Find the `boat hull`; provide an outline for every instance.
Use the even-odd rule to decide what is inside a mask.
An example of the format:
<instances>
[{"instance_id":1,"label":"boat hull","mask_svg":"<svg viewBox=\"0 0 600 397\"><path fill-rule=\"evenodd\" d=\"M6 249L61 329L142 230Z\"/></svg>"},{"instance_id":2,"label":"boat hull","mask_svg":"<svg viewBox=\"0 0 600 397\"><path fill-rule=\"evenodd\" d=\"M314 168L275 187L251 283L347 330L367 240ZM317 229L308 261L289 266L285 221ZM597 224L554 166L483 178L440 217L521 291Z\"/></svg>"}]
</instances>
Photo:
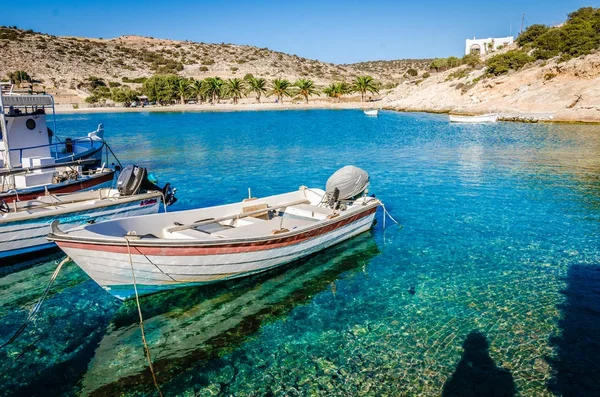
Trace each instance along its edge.
<instances>
[{"instance_id":1,"label":"boat hull","mask_svg":"<svg viewBox=\"0 0 600 397\"><path fill-rule=\"evenodd\" d=\"M498 121L499 114L491 114L489 115L470 116L464 115L449 115L450 122L457 123L494 123Z\"/></svg>"},{"instance_id":2,"label":"boat hull","mask_svg":"<svg viewBox=\"0 0 600 397\"><path fill-rule=\"evenodd\" d=\"M372 206L363 211L335 222L324 223L317 228L288 236L260 241L249 241L229 244L165 245L136 245L134 240L130 246L103 244L62 240L56 241L60 248L68 255L93 279L108 292L120 299L128 299L134 296L133 280L131 266L133 265L138 293L144 295L171 289L205 284L235 278L247 276L272 269L312 254L369 230L373 222L377 206Z\"/></svg>"},{"instance_id":3,"label":"boat hull","mask_svg":"<svg viewBox=\"0 0 600 397\"><path fill-rule=\"evenodd\" d=\"M51 231L50 226L53 220L59 219L65 230L70 230L89 223L134 216L158 213L160 206L160 193L153 195L146 195L142 198L133 200L129 199L117 200L112 204L97 208L86 210L78 210L45 216L7 222L3 222L0 217L0 258L7 258L55 247L55 243L47 241L46 237Z\"/></svg>"},{"instance_id":4,"label":"boat hull","mask_svg":"<svg viewBox=\"0 0 600 397\"><path fill-rule=\"evenodd\" d=\"M87 176L80 179L67 181L48 185L35 186L30 188L14 190L8 192L0 193L0 198L8 203L14 202L17 198L21 201L31 200L43 195L47 192L51 194L57 194L70 193L92 189L97 189L111 186L116 171L110 170L108 171Z\"/></svg>"},{"instance_id":5,"label":"boat hull","mask_svg":"<svg viewBox=\"0 0 600 397\"><path fill-rule=\"evenodd\" d=\"M373 109L369 110L364 110L364 114L368 116L378 116L379 112L379 110L377 109Z\"/></svg>"}]
</instances>

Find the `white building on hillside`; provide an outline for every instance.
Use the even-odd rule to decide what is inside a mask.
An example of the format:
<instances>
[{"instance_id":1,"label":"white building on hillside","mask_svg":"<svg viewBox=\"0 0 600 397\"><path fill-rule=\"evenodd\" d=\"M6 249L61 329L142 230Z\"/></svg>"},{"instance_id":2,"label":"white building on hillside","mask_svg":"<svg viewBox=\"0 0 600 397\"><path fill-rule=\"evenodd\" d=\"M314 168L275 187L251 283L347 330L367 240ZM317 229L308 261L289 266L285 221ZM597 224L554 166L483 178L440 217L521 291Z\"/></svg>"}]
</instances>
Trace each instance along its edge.
<instances>
[{"instance_id":1,"label":"white building on hillside","mask_svg":"<svg viewBox=\"0 0 600 397\"><path fill-rule=\"evenodd\" d=\"M500 47L506 47L514 42L514 36L508 36L510 37L497 38L477 39L475 38L466 40L465 55L471 54L478 55L484 55L497 49Z\"/></svg>"}]
</instances>

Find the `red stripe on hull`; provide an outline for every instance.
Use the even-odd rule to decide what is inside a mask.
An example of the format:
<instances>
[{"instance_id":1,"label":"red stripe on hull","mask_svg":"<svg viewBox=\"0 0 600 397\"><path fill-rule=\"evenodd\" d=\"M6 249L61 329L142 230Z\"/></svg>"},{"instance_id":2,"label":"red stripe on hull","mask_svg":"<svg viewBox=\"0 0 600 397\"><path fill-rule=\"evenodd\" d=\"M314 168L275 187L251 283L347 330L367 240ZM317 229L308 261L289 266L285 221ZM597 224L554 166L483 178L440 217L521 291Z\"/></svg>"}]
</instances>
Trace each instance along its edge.
<instances>
[{"instance_id":1,"label":"red stripe on hull","mask_svg":"<svg viewBox=\"0 0 600 397\"><path fill-rule=\"evenodd\" d=\"M201 247L187 246L176 247L160 246L145 246L135 245L135 241L130 241L131 247L139 254L149 256L200 256L226 254L247 253L284 247L295 244L323 235L366 217L374 213L377 209L377 206L366 211L359 213L341 221L296 235L285 237L254 242L243 242L230 244L216 245L205 245ZM128 250L126 246L111 245L105 245L90 243L82 243L58 240L60 241L55 241L60 248L71 248L114 253L127 254Z\"/></svg>"},{"instance_id":2,"label":"red stripe on hull","mask_svg":"<svg viewBox=\"0 0 600 397\"><path fill-rule=\"evenodd\" d=\"M54 187L53 188L49 187L47 191L53 194L64 193L71 193L91 188L98 185L111 181L114 176L114 171L95 177L96 176L83 180L72 181L71 183ZM45 187L40 187L39 189L18 195L19 201L24 201L34 199L45 194ZM7 194L0 194L0 196L5 202L10 203L14 202L18 196L14 193Z\"/></svg>"}]
</instances>

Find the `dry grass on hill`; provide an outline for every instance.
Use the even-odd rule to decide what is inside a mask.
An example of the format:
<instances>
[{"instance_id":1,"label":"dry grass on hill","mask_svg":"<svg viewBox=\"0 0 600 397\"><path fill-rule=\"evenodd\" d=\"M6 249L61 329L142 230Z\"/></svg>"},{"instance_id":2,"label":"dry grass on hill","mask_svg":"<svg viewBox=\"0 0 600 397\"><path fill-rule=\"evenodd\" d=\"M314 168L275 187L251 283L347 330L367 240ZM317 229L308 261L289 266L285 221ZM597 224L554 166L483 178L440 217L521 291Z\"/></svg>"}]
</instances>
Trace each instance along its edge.
<instances>
[{"instance_id":1,"label":"dry grass on hill","mask_svg":"<svg viewBox=\"0 0 600 397\"><path fill-rule=\"evenodd\" d=\"M349 81L366 71L351 65L337 65L304 58L263 48L244 45L201 43L160 39L136 36L124 36L113 39L92 39L72 37L60 37L12 28L0 27L0 49L3 55L0 71L2 77L15 70L24 70L48 90L75 89L90 76L98 77L107 82L121 82L151 75L173 73L186 77L201 79L211 76L218 76L222 78L244 77L248 73L269 79L278 77L293 80L300 78L309 78L322 86L334 81ZM373 72L373 77L385 84L397 83L394 78Z\"/></svg>"}]
</instances>

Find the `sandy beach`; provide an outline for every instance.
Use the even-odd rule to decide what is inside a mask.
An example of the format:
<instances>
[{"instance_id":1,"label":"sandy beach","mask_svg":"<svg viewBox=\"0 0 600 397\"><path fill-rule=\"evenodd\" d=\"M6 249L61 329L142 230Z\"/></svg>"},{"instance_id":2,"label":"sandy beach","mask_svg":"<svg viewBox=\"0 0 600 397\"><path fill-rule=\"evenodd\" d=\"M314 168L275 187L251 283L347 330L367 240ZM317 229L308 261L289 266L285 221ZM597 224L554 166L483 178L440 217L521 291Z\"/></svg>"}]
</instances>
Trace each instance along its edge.
<instances>
[{"instance_id":1,"label":"sandy beach","mask_svg":"<svg viewBox=\"0 0 600 397\"><path fill-rule=\"evenodd\" d=\"M56 113L94 113L127 112L198 112L206 111L209 112L213 111L217 112L221 111L225 112L234 111L256 111L318 109L365 109L382 108L382 101L364 102L349 101L339 102L334 102L323 99L317 99L309 101L309 103L298 101L287 101L282 103L266 102L257 103L252 100L246 99L234 104L229 101L222 101L221 103L213 104L204 103L200 104L187 104L183 105L179 104L166 106L154 105L142 107L124 107L120 106L102 107L87 107L81 106L76 109L70 104L56 104Z\"/></svg>"},{"instance_id":2,"label":"sandy beach","mask_svg":"<svg viewBox=\"0 0 600 397\"><path fill-rule=\"evenodd\" d=\"M392 102L381 100L370 102L358 102L354 101L340 102L334 102L318 100L311 100L308 104L304 102L286 102L282 103L266 102L257 103L249 101L245 101L235 104L224 101L218 104L181 104L165 106L155 105L140 107L107 106L103 107L80 107L76 109L70 104L56 104L56 114L99 113L146 112L225 112L248 111L273 111L323 109L339 110L344 109L379 109L403 112L448 113L458 112L449 105L445 108L423 107L401 107ZM600 124L600 112L596 107L568 109L557 109L553 106L546 109L515 109L514 107L502 110L495 107L479 106L459 109L459 113L471 114L500 113L500 121L562 123L573 123Z\"/></svg>"}]
</instances>

